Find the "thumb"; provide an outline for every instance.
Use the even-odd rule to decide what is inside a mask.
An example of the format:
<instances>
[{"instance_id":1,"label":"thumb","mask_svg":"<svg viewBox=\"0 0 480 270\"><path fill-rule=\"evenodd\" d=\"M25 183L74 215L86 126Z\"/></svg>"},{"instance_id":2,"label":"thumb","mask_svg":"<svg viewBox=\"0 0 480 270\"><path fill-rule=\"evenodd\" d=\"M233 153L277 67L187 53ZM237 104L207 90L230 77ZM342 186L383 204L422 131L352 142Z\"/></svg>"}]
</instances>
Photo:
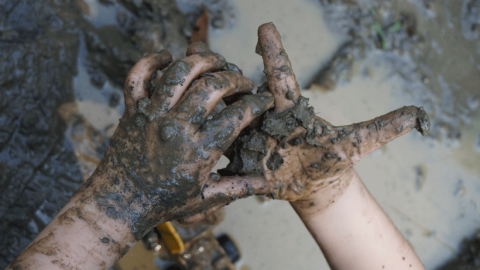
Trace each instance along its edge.
<instances>
[{"instance_id":1,"label":"thumb","mask_svg":"<svg viewBox=\"0 0 480 270\"><path fill-rule=\"evenodd\" d=\"M264 177L260 175L234 176L226 176L222 177L216 173L211 173L208 181L204 188L203 193L202 207L204 210L200 213L178 220L184 224L189 224L197 222L212 214L225 206L238 199L248 197L252 195L263 195L267 194L270 186L269 182Z\"/></svg>"}]
</instances>

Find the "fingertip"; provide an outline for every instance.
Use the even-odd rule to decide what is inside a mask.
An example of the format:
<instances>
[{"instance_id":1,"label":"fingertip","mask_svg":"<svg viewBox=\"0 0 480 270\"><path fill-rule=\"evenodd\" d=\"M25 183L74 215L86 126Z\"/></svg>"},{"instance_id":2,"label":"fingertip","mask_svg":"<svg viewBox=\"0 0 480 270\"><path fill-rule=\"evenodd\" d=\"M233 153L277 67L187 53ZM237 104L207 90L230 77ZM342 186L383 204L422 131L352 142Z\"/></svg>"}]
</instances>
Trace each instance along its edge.
<instances>
[{"instance_id":1,"label":"fingertip","mask_svg":"<svg viewBox=\"0 0 480 270\"><path fill-rule=\"evenodd\" d=\"M125 81L124 92L126 111L126 115L132 115L136 109L136 102L140 99L148 96L148 91L151 85L150 80L155 72L168 66L172 60L172 56L167 50L162 50L157 53L147 55L141 58L130 70Z\"/></svg>"},{"instance_id":2,"label":"fingertip","mask_svg":"<svg viewBox=\"0 0 480 270\"><path fill-rule=\"evenodd\" d=\"M264 64L269 89L275 96L275 111L278 113L282 112L295 105L296 102L301 94L289 59L282 44L281 37L274 24L272 23L265 23L260 26L258 30L258 43L255 51L262 56Z\"/></svg>"},{"instance_id":3,"label":"fingertip","mask_svg":"<svg viewBox=\"0 0 480 270\"><path fill-rule=\"evenodd\" d=\"M188 47L186 52L186 56L188 56L201 53L211 52L207 45L200 41L198 41L191 43Z\"/></svg>"},{"instance_id":4,"label":"fingertip","mask_svg":"<svg viewBox=\"0 0 480 270\"><path fill-rule=\"evenodd\" d=\"M265 23L259 26L258 31L258 33L259 35L267 33L273 30L279 32L276 29L276 27L273 22L267 22L269 23Z\"/></svg>"},{"instance_id":5,"label":"fingertip","mask_svg":"<svg viewBox=\"0 0 480 270\"><path fill-rule=\"evenodd\" d=\"M170 52L164 49L162 49L156 53L156 58L157 60L161 60L161 62L166 63L171 63L171 62L173 59L173 57Z\"/></svg>"}]
</instances>

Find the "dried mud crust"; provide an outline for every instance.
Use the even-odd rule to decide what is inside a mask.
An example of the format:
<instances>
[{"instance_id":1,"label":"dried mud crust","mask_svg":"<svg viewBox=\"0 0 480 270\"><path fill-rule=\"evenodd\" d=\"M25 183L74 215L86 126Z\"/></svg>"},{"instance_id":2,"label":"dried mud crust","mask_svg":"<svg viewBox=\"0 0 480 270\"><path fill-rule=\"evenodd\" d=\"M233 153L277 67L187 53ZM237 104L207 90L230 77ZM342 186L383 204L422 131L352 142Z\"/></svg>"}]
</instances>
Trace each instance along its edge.
<instances>
[{"instance_id":1,"label":"dried mud crust","mask_svg":"<svg viewBox=\"0 0 480 270\"><path fill-rule=\"evenodd\" d=\"M176 57L183 56L188 44L188 38L180 27L188 27L185 16L178 11L174 1L161 1L145 0L141 2L132 0L118 1L130 12L117 15L118 26L108 26L97 28L87 21L77 5L83 1L20 0L16 1L1 1L0 6L0 88L0 163L0 227L5 228L0 231L0 269L4 269L53 218L83 182L82 176L69 139L72 134L65 134L66 126L57 112L60 106L74 101L73 77L77 75L77 61L80 42L85 42L87 50L86 58L90 80L94 86L101 87L107 79L122 87L129 69L142 56L159 46L171 50ZM147 38L160 33L162 44L153 43ZM97 148L98 160L103 156L106 146Z\"/></svg>"}]
</instances>

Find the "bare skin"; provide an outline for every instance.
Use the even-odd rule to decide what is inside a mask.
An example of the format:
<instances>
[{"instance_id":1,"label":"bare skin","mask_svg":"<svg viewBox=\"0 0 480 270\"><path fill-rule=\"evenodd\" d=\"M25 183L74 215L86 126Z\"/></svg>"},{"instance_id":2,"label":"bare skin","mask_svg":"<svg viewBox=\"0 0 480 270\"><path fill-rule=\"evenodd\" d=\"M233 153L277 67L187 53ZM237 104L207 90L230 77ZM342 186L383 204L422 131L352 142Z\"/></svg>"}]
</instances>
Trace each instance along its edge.
<instances>
[{"instance_id":1,"label":"bare skin","mask_svg":"<svg viewBox=\"0 0 480 270\"><path fill-rule=\"evenodd\" d=\"M228 70L228 66L223 57L208 51L199 44L193 44L188 50L188 56L171 64L172 56L164 51L144 57L132 68L126 80L124 90L126 109L107 151L96 171L74 195L57 216L7 269L108 269L155 225L170 220L205 213L207 209L220 207L240 197L262 192L265 188L256 177L221 177L210 172L224 151L234 140L241 130L249 124L254 118L273 106L273 96L269 93L250 95L230 105L215 115L210 114L223 97L238 93L249 93L254 84L237 72ZM150 97L150 79L155 72L168 66Z\"/></svg>"}]
</instances>

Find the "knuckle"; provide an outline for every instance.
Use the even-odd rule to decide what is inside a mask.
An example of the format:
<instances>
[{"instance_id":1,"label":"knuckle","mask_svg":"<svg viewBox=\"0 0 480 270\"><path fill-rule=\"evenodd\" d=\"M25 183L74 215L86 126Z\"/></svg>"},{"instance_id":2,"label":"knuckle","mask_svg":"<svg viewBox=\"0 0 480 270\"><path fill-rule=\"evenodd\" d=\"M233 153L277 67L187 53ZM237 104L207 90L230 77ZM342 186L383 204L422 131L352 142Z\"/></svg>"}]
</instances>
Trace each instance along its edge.
<instances>
[{"instance_id":1,"label":"knuckle","mask_svg":"<svg viewBox=\"0 0 480 270\"><path fill-rule=\"evenodd\" d=\"M202 86L209 91L215 91L219 90L224 89L230 86L230 83L228 79L219 77L217 76L209 76L207 77L203 77L199 80Z\"/></svg>"}]
</instances>

